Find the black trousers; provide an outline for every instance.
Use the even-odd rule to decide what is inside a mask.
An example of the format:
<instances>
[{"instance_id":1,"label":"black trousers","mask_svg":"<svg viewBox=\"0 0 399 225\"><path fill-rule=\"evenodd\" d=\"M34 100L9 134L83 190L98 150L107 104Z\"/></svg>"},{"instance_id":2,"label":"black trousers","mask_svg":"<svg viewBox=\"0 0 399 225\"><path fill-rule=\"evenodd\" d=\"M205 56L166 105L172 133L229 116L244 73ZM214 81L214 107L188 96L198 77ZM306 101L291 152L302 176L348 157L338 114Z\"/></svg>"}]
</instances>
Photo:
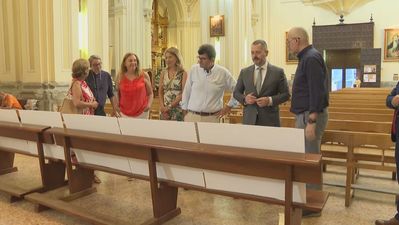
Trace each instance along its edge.
<instances>
[{"instance_id":1,"label":"black trousers","mask_svg":"<svg viewBox=\"0 0 399 225\"><path fill-rule=\"evenodd\" d=\"M98 105L98 106L95 110L94 115L105 116L106 116L106 114L104 110L104 106Z\"/></svg>"}]
</instances>

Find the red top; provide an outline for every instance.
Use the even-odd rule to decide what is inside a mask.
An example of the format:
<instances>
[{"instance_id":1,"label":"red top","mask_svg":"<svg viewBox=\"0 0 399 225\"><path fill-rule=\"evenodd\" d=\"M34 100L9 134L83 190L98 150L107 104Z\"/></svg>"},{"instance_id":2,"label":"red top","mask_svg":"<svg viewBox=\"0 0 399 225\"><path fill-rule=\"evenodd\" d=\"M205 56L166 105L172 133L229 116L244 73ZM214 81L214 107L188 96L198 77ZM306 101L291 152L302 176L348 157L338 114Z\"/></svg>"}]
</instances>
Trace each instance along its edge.
<instances>
[{"instance_id":1,"label":"red top","mask_svg":"<svg viewBox=\"0 0 399 225\"><path fill-rule=\"evenodd\" d=\"M139 77L132 80L130 80L124 75L120 81L119 88L119 104L121 112L127 116L136 117L143 113L148 104L148 99L146 87L143 73L141 73Z\"/></svg>"}]
</instances>

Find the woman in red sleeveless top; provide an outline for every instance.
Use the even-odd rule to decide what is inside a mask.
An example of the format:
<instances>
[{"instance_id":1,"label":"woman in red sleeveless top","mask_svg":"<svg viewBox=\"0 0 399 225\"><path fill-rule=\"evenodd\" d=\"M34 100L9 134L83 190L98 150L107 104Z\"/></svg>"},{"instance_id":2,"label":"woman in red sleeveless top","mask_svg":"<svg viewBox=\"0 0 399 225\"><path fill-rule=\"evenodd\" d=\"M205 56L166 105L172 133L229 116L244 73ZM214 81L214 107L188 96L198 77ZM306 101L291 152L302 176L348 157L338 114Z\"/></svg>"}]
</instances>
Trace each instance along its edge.
<instances>
[{"instance_id":1,"label":"woman in red sleeveless top","mask_svg":"<svg viewBox=\"0 0 399 225\"><path fill-rule=\"evenodd\" d=\"M116 83L117 85L119 100L119 106L121 113L121 117L133 117L145 119L148 119L149 113L150 108L153 100L153 93L150 79L148 74L140 69L140 64L139 59L136 54L132 53L127 53L124 57L121 66Z\"/></svg>"}]
</instances>

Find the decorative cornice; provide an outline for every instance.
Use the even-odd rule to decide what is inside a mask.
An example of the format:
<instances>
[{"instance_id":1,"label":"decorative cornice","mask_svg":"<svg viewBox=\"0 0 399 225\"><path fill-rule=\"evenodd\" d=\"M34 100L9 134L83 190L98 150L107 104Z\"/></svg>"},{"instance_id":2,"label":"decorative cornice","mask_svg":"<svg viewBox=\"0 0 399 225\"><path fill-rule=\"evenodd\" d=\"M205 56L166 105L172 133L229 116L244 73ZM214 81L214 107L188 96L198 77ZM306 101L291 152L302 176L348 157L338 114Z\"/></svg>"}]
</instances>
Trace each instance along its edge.
<instances>
[{"instance_id":1,"label":"decorative cornice","mask_svg":"<svg viewBox=\"0 0 399 225\"><path fill-rule=\"evenodd\" d=\"M347 15L351 13L352 11L373 0L301 0L303 4L307 5L311 5L321 7L330 11L338 15Z\"/></svg>"}]
</instances>

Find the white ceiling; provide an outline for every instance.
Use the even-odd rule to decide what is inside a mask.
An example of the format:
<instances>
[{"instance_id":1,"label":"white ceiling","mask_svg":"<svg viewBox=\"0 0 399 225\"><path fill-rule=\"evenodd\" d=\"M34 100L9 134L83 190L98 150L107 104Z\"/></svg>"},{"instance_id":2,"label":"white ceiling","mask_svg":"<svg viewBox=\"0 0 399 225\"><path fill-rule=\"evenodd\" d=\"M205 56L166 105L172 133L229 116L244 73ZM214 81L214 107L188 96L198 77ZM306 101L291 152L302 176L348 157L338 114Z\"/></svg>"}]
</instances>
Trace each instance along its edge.
<instances>
[{"instance_id":1,"label":"white ceiling","mask_svg":"<svg viewBox=\"0 0 399 225\"><path fill-rule=\"evenodd\" d=\"M373 0L302 0L302 2L306 5L312 5L321 7L331 11L338 15L347 15L357 8Z\"/></svg>"}]
</instances>

